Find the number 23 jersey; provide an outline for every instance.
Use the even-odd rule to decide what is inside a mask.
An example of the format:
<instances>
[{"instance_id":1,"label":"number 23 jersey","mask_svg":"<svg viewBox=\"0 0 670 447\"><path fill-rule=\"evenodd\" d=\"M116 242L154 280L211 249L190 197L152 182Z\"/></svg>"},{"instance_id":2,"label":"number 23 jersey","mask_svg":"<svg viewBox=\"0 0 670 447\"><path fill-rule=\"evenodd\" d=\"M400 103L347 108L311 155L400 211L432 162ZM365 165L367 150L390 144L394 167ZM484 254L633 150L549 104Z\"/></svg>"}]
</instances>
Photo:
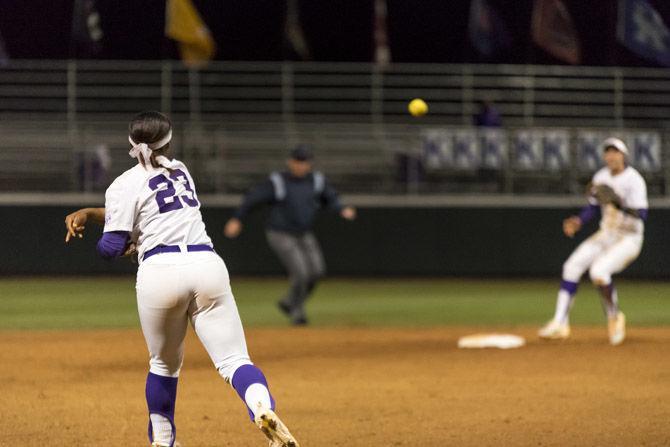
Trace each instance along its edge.
<instances>
[{"instance_id":1,"label":"number 23 jersey","mask_svg":"<svg viewBox=\"0 0 670 447\"><path fill-rule=\"evenodd\" d=\"M142 259L144 252L160 245L178 245L183 253L188 245L212 245L211 240L207 234L202 218L193 180L184 164L176 159L168 162L162 157L162 163L171 169L146 167L139 164L126 171L114 180L107 190L105 196L105 221L104 232L125 231L131 233L131 238L137 245L138 259Z\"/></svg>"}]
</instances>

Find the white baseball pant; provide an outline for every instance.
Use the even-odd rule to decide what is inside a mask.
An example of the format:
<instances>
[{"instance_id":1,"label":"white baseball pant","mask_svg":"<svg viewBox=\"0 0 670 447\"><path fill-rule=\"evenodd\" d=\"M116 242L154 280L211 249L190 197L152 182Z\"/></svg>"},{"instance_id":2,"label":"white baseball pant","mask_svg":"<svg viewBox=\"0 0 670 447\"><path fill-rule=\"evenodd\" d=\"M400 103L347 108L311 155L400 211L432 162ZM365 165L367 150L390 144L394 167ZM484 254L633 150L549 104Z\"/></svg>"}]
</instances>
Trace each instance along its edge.
<instances>
[{"instance_id":1,"label":"white baseball pant","mask_svg":"<svg viewBox=\"0 0 670 447\"><path fill-rule=\"evenodd\" d=\"M184 338L189 320L222 377L229 382L235 370L240 366L251 363L248 355L244 333L230 285L228 272L224 262L215 252L166 253L155 255L142 262L138 269L136 287L138 308L141 325L150 355L150 372L162 376L177 377L183 362Z\"/></svg>"},{"instance_id":2,"label":"white baseball pant","mask_svg":"<svg viewBox=\"0 0 670 447\"><path fill-rule=\"evenodd\" d=\"M643 234L599 230L579 245L563 265L563 279L569 281L578 283L584 273L588 270L592 282L597 285L607 285L611 283L613 274L619 273L637 258L642 248Z\"/></svg>"}]
</instances>

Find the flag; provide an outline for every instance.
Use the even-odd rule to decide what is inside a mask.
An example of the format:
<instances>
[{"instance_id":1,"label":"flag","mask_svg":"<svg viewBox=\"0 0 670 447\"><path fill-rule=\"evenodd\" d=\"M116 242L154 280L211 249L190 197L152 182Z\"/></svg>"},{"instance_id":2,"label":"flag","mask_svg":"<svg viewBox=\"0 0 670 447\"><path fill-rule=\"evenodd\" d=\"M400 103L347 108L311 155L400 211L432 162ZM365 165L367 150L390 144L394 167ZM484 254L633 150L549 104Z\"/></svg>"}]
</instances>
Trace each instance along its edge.
<instances>
[{"instance_id":1,"label":"flag","mask_svg":"<svg viewBox=\"0 0 670 447\"><path fill-rule=\"evenodd\" d=\"M168 0L166 11L166 36L178 42L180 54L183 61L187 66L196 68L204 65L213 58L216 51L216 46L210 31L196 9L191 0Z\"/></svg>"},{"instance_id":2,"label":"flag","mask_svg":"<svg viewBox=\"0 0 670 447\"><path fill-rule=\"evenodd\" d=\"M0 34L0 67L7 67L9 64L9 55L6 49L5 45L4 40Z\"/></svg>"},{"instance_id":3,"label":"flag","mask_svg":"<svg viewBox=\"0 0 670 447\"><path fill-rule=\"evenodd\" d=\"M533 40L537 46L541 48L554 57L573 65L581 63L581 47L574 23L566 7L562 0L535 0L532 13L531 26L531 32Z\"/></svg>"},{"instance_id":4,"label":"flag","mask_svg":"<svg viewBox=\"0 0 670 447\"><path fill-rule=\"evenodd\" d=\"M479 141L476 134L473 130L457 130L454 135L454 139L452 147L452 151L451 160L455 169L462 169L467 170L478 169L480 166L479 153L480 155Z\"/></svg>"},{"instance_id":5,"label":"flag","mask_svg":"<svg viewBox=\"0 0 670 447\"><path fill-rule=\"evenodd\" d=\"M468 25L468 32L470 40L475 49L482 55L486 57L491 57L500 51L508 48L511 44L511 37L504 23L496 11L489 4L487 0L471 0Z\"/></svg>"},{"instance_id":6,"label":"flag","mask_svg":"<svg viewBox=\"0 0 670 447\"><path fill-rule=\"evenodd\" d=\"M542 145L542 138L538 131L522 130L518 130L512 142L513 146L512 154L514 154L513 163L515 168L523 170L535 170L541 168L543 164Z\"/></svg>"},{"instance_id":7,"label":"flag","mask_svg":"<svg viewBox=\"0 0 670 447\"><path fill-rule=\"evenodd\" d=\"M543 132L542 139L542 149L545 169L552 171L556 171L568 169L570 165L569 136L567 131L556 130L558 131L549 131Z\"/></svg>"},{"instance_id":8,"label":"flag","mask_svg":"<svg viewBox=\"0 0 670 447\"><path fill-rule=\"evenodd\" d=\"M311 55L310 50L304 35L300 20L298 0L287 0L287 6L284 30L285 47L292 56L302 60L311 60Z\"/></svg>"},{"instance_id":9,"label":"flag","mask_svg":"<svg viewBox=\"0 0 670 447\"><path fill-rule=\"evenodd\" d=\"M633 135L632 154L632 158L637 169L647 172L657 172L661 170L663 166L661 152L661 138L659 132L637 132Z\"/></svg>"},{"instance_id":10,"label":"flag","mask_svg":"<svg viewBox=\"0 0 670 447\"><path fill-rule=\"evenodd\" d=\"M390 49L388 45L387 20L387 0L374 0L374 26L373 30L374 42L374 62L381 66L387 65L391 60L391 56Z\"/></svg>"},{"instance_id":11,"label":"flag","mask_svg":"<svg viewBox=\"0 0 670 447\"><path fill-rule=\"evenodd\" d=\"M600 132L588 131L580 131L577 136L577 167L580 171L587 172L592 172L601 168L603 164L602 162L601 145L606 136Z\"/></svg>"},{"instance_id":12,"label":"flag","mask_svg":"<svg viewBox=\"0 0 670 447\"><path fill-rule=\"evenodd\" d=\"M670 31L660 15L646 0L620 0L618 7L617 37L624 46L641 57L654 61L663 66L670 66Z\"/></svg>"},{"instance_id":13,"label":"flag","mask_svg":"<svg viewBox=\"0 0 670 447\"><path fill-rule=\"evenodd\" d=\"M75 0L73 9L71 43L71 56L75 58L88 58L97 56L103 49L102 41L104 36L100 22L100 16L96 7L95 0Z\"/></svg>"},{"instance_id":14,"label":"flag","mask_svg":"<svg viewBox=\"0 0 670 447\"><path fill-rule=\"evenodd\" d=\"M480 149L481 153L480 158L482 167L490 169L501 169L504 167L507 160L507 138L505 132L499 129L481 129L478 133L480 140Z\"/></svg>"}]
</instances>

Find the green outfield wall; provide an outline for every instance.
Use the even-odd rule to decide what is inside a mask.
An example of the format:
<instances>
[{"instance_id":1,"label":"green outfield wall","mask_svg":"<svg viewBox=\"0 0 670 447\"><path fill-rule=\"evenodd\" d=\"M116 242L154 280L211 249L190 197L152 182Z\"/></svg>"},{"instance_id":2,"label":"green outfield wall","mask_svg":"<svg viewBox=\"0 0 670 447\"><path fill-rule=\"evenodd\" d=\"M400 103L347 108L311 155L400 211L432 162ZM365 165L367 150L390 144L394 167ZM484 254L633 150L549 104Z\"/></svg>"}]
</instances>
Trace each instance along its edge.
<instances>
[{"instance_id":1,"label":"green outfield wall","mask_svg":"<svg viewBox=\"0 0 670 447\"><path fill-rule=\"evenodd\" d=\"M331 214L323 213L319 217L315 231L325 253L329 273L337 275L524 276L560 276L561 264L582 238L596 229L593 224L573 240L562 235L561 220L576 210L566 209L500 207L456 207L440 208L376 207L359 209L359 218L354 222L347 222ZM0 269L1 274L88 274L133 273L137 267L126 260L109 262L99 259L95 251L95 244L101 231L100 227L90 226L84 239L64 244L64 216L77 207L53 206L1 206L0 211L4 224L0 236L3 254ZM203 215L216 249L223 256L232 275L282 273L281 267L265 241L263 212L258 212L246 220L243 234L237 240L227 240L222 233L223 225L232 212L231 208L203 208ZM639 258L624 274L631 277L670 278L667 260L670 236L664 225L670 220L670 209L652 209L647 227L644 248Z\"/></svg>"}]
</instances>

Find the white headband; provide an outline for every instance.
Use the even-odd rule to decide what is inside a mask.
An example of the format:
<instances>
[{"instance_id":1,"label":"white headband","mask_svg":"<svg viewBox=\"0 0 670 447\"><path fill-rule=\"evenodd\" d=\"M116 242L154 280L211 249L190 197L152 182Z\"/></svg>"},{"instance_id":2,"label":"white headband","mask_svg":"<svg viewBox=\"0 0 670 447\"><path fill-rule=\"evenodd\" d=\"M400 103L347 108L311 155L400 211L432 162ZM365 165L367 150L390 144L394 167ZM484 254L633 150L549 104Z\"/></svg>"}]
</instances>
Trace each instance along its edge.
<instances>
[{"instance_id":1,"label":"white headband","mask_svg":"<svg viewBox=\"0 0 670 447\"><path fill-rule=\"evenodd\" d=\"M129 152L130 157L134 158L138 158L139 154L142 154L146 163L149 159L152 151L160 148L164 146L171 141L172 137L172 131L171 129L164 138L156 142L150 144L144 143L136 143L129 135L128 139L132 147Z\"/></svg>"}]
</instances>

